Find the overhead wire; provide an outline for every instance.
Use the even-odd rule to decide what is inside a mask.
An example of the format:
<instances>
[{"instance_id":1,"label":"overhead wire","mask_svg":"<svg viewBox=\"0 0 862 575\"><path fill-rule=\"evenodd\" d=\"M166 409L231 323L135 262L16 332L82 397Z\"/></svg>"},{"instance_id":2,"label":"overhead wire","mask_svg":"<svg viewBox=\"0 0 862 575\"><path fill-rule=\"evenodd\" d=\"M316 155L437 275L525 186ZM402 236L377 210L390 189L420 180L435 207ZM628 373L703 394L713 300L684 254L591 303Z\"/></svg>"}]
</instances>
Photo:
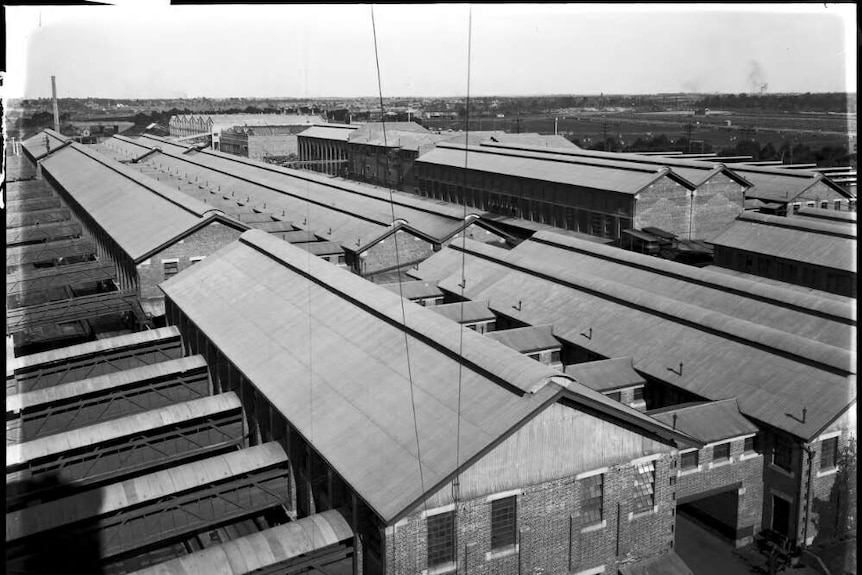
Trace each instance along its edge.
<instances>
[{"instance_id":1,"label":"overhead wire","mask_svg":"<svg viewBox=\"0 0 862 575\"><path fill-rule=\"evenodd\" d=\"M414 390L414 382L410 357L409 340L406 328L406 313L403 294L398 244L398 233L397 229L393 234L400 301L404 340L407 372L409 383L411 406L417 452L417 458L421 489L423 494L425 493L424 473L421 458L421 449ZM377 74L377 80L381 114L381 123L385 151L387 147L387 140L385 120L385 115L379 59L378 44L373 3L370 7L374 45L375 62ZM392 223L394 227L396 220L393 191L391 186L387 186L389 193ZM387 167L386 180L388 183L389 165L389 157L387 153ZM422 503L427 512L427 499Z\"/></svg>"}]
</instances>

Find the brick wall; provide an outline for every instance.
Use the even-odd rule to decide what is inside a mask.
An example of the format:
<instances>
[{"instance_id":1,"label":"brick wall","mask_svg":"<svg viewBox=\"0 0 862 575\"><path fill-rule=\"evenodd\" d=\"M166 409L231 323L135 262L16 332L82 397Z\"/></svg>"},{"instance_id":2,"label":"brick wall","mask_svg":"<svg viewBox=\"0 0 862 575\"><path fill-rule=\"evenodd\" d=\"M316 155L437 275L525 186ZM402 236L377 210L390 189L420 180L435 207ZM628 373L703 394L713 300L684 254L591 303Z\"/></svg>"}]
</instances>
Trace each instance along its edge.
<instances>
[{"instance_id":1,"label":"brick wall","mask_svg":"<svg viewBox=\"0 0 862 575\"><path fill-rule=\"evenodd\" d=\"M744 454L744 439L731 440L730 457L729 463L713 465L713 451L711 445L699 450L699 470L680 471L677 483L677 499L690 503L697 500L699 494L704 494L703 500L706 496L717 494L714 491L726 486L738 491L735 498L736 510L729 509L727 516L732 518L734 524L727 526L736 530L736 546L745 545L751 541L753 535L761 530L761 516L763 504L763 455L755 452ZM709 513L706 507L701 508Z\"/></svg>"},{"instance_id":2,"label":"brick wall","mask_svg":"<svg viewBox=\"0 0 862 575\"><path fill-rule=\"evenodd\" d=\"M694 196L692 226L692 239L711 239L726 229L743 211L743 188L724 174L717 174L702 185L698 187Z\"/></svg>"},{"instance_id":3,"label":"brick wall","mask_svg":"<svg viewBox=\"0 0 862 575\"><path fill-rule=\"evenodd\" d=\"M367 276L395 268L398 264L402 267L409 266L419 262L430 256L434 250L431 243L402 231L398 231L373 246L366 251L361 253L360 262L360 275ZM398 250L396 259L396 235Z\"/></svg>"},{"instance_id":4,"label":"brick wall","mask_svg":"<svg viewBox=\"0 0 862 575\"><path fill-rule=\"evenodd\" d=\"M691 193L685 188L667 178L663 178L656 183L651 185L640 193L636 203L634 222L634 227L638 229L651 226L656 227L677 235L682 239L689 239L689 230L692 222L691 203Z\"/></svg>"},{"instance_id":5,"label":"brick wall","mask_svg":"<svg viewBox=\"0 0 862 575\"><path fill-rule=\"evenodd\" d=\"M136 267L139 279L139 292L142 300L163 300L164 295L157 285L165 280L163 260L178 259L178 268L180 272L192 264L191 257L208 256L229 243L236 240L242 232L219 222L213 222L161 251Z\"/></svg>"},{"instance_id":6,"label":"brick wall","mask_svg":"<svg viewBox=\"0 0 862 575\"><path fill-rule=\"evenodd\" d=\"M472 574L565 573L606 565L606 573L614 573L618 565L663 553L672 547L675 510L670 477L675 474L675 455L666 454L655 460L656 474L655 487L657 510L631 517L635 467L628 463L611 467L605 472L604 489L603 522L586 528L580 514L580 486L574 476L523 488L517 496L517 526L520 541L516 547L491 553L491 503L485 496L458 502L456 514L456 547L460 571ZM387 573L421 573L427 569L427 523L420 508L386 532L385 543Z\"/></svg>"},{"instance_id":7,"label":"brick wall","mask_svg":"<svg viewBox=\"0 0 862 575\"><path fill-rule=\"evenodd\" d=\"M856 530L855 498L848 498L848 492L839 487L839 483L848 482L850 492L855 493L856 487L856 472L836 467L821 469L822 443L818 441L807 445L812 451L812 487L810 497L810 517L807 534L804 530L807 503L808 467L808 457L804 458L802 483L803 503L800 507L799 530L799 540L805 537L808 543L826 541L842 537ZM826 433L822 437L828 438L837 437L839 453L850 445L851 439L856 434L847 428L833 433Z\"/></svg>"},{"instance_id":8,"label":"brick wall","mask_svg":"<svg viewBox=\"0 0 862 575\"><path fill-rule=\"evenodd\" d=\"M298 154L297 136L294 134L280 134L278 135L252 135L248 137L248 156L250 159L261 160L266 156L286 156Z\"/></svg>"}]
</instances>

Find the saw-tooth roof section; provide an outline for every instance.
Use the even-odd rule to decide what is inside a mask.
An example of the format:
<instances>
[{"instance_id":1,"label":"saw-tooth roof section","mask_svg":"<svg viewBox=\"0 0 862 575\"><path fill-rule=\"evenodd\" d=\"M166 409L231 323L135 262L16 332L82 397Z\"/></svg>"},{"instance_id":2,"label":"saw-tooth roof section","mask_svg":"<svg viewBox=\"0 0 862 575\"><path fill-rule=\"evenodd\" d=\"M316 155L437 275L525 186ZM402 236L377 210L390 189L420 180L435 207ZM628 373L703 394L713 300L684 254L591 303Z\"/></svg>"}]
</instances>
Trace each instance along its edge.
<instances>
[{"instance_id":1,"label":"saw-tooth roof section","mask_svg":"<svg viewBox=\"0 0 862 575\"><path fill-rule=\"evenodd\" d=\"M83 493L6 514L6 543L34 534L76 523L154 501L162 497L202 487L234 477L286 463L287 457L282 447L276 442L264 444L159 471L99 488L94 493ZM101 502L96 507L81 502L93 500Z\"/></svg>"},{"instance_id":2,"label":"saw-tooth roof section","mask_svg":"<svg viewBox=\"0 0 862 575\"><path fill-rule=\"evenodd\" d=\"M835 346L850 349L853 345L856 321L855 306L840 304L834 301L756 282L731 277L727 275L612 247L585 242L551 233L540 232L513 249L508 262L527 262L532 258L542 258L568 268L588 270L589 274L636 288L650 285L650 291L683 302Z\"/></svg>"},{"instance_id":3,"label":"saw-tooth roof section","mask_svg":"<svg viewBox=\"0 0 862 575\"><path fill-rule=\"evenodd\" d=\"M78 450L85 447L140 435L156 429L180 424L186 421L198 419L242 408L239 400L234 392L225 393L188 401L63 432L6 447L6 468L42 458L60 455L66 452Z\"/></svg>"},{"instance_id":4,"label":"saw-tooth roof section","mask_svg":"<svg viewBox=\"0 0 862 575\"><path fill-rule=\"evenodd\" d=\"M542 153L506 150L479 146L469 146L466 155L463 146L441 143L434 149L416 159L416 163L450 166L475 171L511 176L633 195L665 176L674 179L674 175L669 169L637 166L630 163L601 161L564 157L552 157ZM695 186L676 176L678 182L691 190Z\"/></svg>"},{"instance_id":5,"label":"saw-tooth roof section","mask_svg":"<svg viewBox=\"0 0 862 575\"><path fill-rule=\"evenodd\" d=\"M849 239L857 239L857 232L855 222L845 222L823 221L803 217L774 215L755 212L746 212L738 216L737 220L756 222L764 225L780 227L833 236Z\"/></svg>"},{"instance_id":6,"label":"saw-tooth roof section","mask_svg":"<svg viewBox=\"0 0 862 575\"><path fill-rule=\"evenodd\" d=\"M130 575L245 575L262 572L279 564L334 544L353 538L354 534L347 521L339 510L329 510L259 532L248 535L152 566L136 571Z\"/></svg>"},{"instance_id":7,"label":"saw-tooth roof section","mask_svg":"<svg viewBox=\"0 0 862 575\"><path fill-rule=\"evenodd\" d=\"M481 267L473 264L479 258L467 258L465 263L467 283L466 298L488 300L492 310L532 325L553 324L555 336L604 357L633 356L636 371L685 389L704 398L715 400L736 397L744 414L805 439L813 437L855 401L855 353L667 297L591 275L588 269L571 269L550 258L510 262L503 251L502 256L484 255ZM461 267L438 284L445 290L461 281ZM802 419L802 409L807 408L807 418Z\"/></svg>"},{"instance_id":8,"label":"saw-tooth roof section","mask_svg":"<svg viewBox=\"0 0 862 575\"><path fill-rule=\"evenodd\" d=\"M84 149L78 144L71 145L44 160L42 164L43 172L66 192L71 201L87 213L117 244L131 258L137 261L156 249L190 232L214 214L212 208L140 174L114 161Z\"/></svg>"},{"instance_id":9,"label":"saw-tooth roof section","mask_svg":"<svg viewBox=\"0 0 862 575\"><path fill-rule=\"evenodd\" d=\"M706 443L712 443L757 433L758 427L740 413L739 406L734 398L723 400L676 408L668 408L647 412L653 417L681 431Z\"/></svg>"}]
</instances>

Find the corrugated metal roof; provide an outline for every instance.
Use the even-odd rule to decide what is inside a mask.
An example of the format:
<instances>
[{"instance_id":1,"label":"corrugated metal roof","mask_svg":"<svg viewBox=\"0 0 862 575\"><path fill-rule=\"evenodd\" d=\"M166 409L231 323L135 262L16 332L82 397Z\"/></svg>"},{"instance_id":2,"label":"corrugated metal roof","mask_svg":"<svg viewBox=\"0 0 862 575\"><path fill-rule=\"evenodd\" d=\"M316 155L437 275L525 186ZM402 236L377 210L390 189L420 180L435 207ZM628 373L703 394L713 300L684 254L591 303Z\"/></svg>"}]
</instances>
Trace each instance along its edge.
<instances>
[{"instance_id":1,"label":"corrugated metal roof","mask_svg":"<svg viewBox=\"0 0 862 575\"><path fill-rule=\"evenodd\" d=\"M598 391L606 391L645 384L647 380L633 368L633 357L621 357L612 359L593 361L565 366L565 373L580 383Z\"/></svg>"},{"instance_id":2,"label":"corrugated metal roof","mask_svg":"<svg viewBox=\"0 0 862 575\"><path fill-rule=\"evenodd\" d=\"M347 142L350 134L356 131L359 126L352 127L340 126L315 125L300 133L298 136L321 139Z\"/></svg>"},{"instance_id":3,"label":"corrugated metal roof","mask_svg":"<svg viewBox=\"0 0 862 575\"><path fill-rule=\"evenodd\" d=\"M530 326L489 332L484 335L500 343L521 353L530 353L538 351L561 348L561 344L553 335L553 328L550 324L543 326Z\"/></svg>"},{"instance_id":4,"label":"corrugated metal roof","mask_svg":"<svg viewBox=\"0 0 862 575\"><path fill-rule=\"evenodd\" d=\"M757 426L741 414L736 399L709 402L691 406L650 411L647 414L706 443L710 443L756 433L758 430Z\"/></svg>"},{"instance_id":5,"label":"corrugated metal roof","mask_svg":"<svg viewBox=\"0 0 862 575\"><path fill-rule=\"evenodd\" d=\"M339 510L329 510L259 532L248 535L184 556L136 571L131 575L243 575L255 573L301 555L353 538L354 532Z\"/></svg>"},{"instance_id":6,"label":"corrugated metal roof","mask_svg":"<svg viewBox=\"0 0 862 575\"><path fill-rule=\"evenodd\" d=\"M38 159L51 151L56 149L70 139L50 129L45 129L39 133L21 142L21 144L28 156L32 159Z\"/></svg>"},{"instance_id":7,"label":"corrugated metal roof","mask_svg":"<svg viewBox=\"0 0 862 575\"><path fill-rule=\"evenodd\" d=\"M97 340L24 356L16 358L15 370L31 369L48 364L65 362L74 358L95 354L106 351L128 347L136 346L180 337L180 331L174 326L159 328Z\"/></svg>"},{"instance_id":8,"label":"corrugated metal roof","mask_svg":"<svg viewBox=\"0 0 862 575\"><path fill-rule=\"evenodd\" d=\"M787 283L782 281L722 267L714 265L710 265L701 268L712 272L734 277L745 279L752 282L780 288L786 291L791 291L813 296L820 300L831 300L839 302L847 309L854 309L853 316L855 320L855 312L856 300L853 298L815 289L800 285Z\"/></svg>"},{"instance_id":9,"label":"corrugated metal roof","mask_svg":"<svg viewBox=\"0 0 862 575\"><path fill-rule=\"evenodd\" d=\"M491 309L531 325L553 324L555 337L606 357L633 356L636 371L712 400L736 397L744 414L808 440L856 400L855 375L846 375L855 369L855 353L762 326L661 295L628 286L591 275L589 269L571 269L551 259L526 258L516 266L507 261L505 250L500 258L488 253L477 267L473 258L466 259L467 298L488 300ZM461 268L438 284L444 289L461 281ZM802 421L802 409L807 407L807 418Z\"/></svg>"},{"instance_id":10,"label":"corrugated metal roof","mask_svg":"<svg viewBox=\"0 0 862 575\"><path fill-rule=\"evenodd\" d=\"M133 145L139 147L161 147L163 154L158 161L164 163L174 157L178 163L171 164L185 173L192 174L231 190L244 199L248 196L254 205L266 204L267 210L276 213L284 212L286 217L328 239L337 240L346 248L355 247L357 239L375 238L392 224L393 220L403 220L411 227L433 238L443 237L457 224L463 221L464 208L426 202L371 185L324 176L311 172L284 168L213 151L183 154L184 147L148 137L135 141L119 136L110 140L121 145Z\"/></svg>"},{"instance_id":11,"label":"corrugated metal roof","mask_svg":"<svg viewBox=\"0 0 862 575\"><path fill-rule=\"evenodd\" d=\"M70 198L92 217L130 258L137 261L156 249L188 233L217 215L212 208L110 159L76 144L72 144L42 161L42 170L60 185Z\"/></svg>"},{"instance_id":12,"label":"corrugated metal roof","mask_svg":"<svg viewBox=\"0 0 862 575\"><path fill-rule=\"evenodd\" d=\"M34 534L71 524L153 501L168 495L203 487L240 475L287 463L287 457L282 447L275 441L167 469L106 486L96 490L52 501L6 514L6 543ZM99 501L97 506L87 503L93 501Z\"/></svg>"},{"instance_id":13,"label":"corrugated metal roof","mask_svg":"<svg viewBox=\"0 0 862 575\"><path fill-rule=\"evenodd\" d=\"M843 211L830 209L814 208L805 206L800 208L794 217L802 217L820 220L833 221L839 221L857 223L857 212Z\"/></svg>"},{"instance_id":14,"label":"corrugated metal roof","mask_svg":"<svg viewBox=\"0 0 862 575\"><path fill-rule=\"evenodd\" d=\"M559 151L565 149L579 150L580 148L566 138L560 135L543 135L536 133L520 133L514 134L503 133L492 135L489 139L490 142L497 143L531 146L537 148L544 148L553 151Z\"/></svg>"},{"instance_id":15,"label":"corrugated metal roof","mask_svg":"<svg viewBox=\"0 0 862 575\"><path fill-rule=\"evenodd\" d=\"M117 440L121 438L141 434L164 427L178 425L186 421L205 417L241 408L241 404L234 391L184 402L59 433L6 447L6 467L18 465L41 458L58 455L88 446Z\"/></svg>"},{"instance_id":16,"label":"corrugated metal roof","mask_svg":"<svg viewBox=\"0 0 862 575\"><path fill-rule=\"evenodd\" d=\"M481 301L465 301L461 302L431 306L427 308L453 321L461 323L470 323L494 320L496 316L488 307L487 302Z\"/></svg>"},{"instance_id":17,"label":"corrugated metal roof","mask_svg":"<svg viewBox=\"0 0 862 575\"><path fill-rule=\"evenodd\" d=\"M715 246L765 255L842 271L856 273L857 269L856 254L856 239L826 235L819 232L764 224L757 221L738 219L723 232L709 242Z\"/></svg>"},{"instance_id":18,"label":"corrugated metal roof","mask_svg":"<svg viewBox=\"0 0 862 575\"><path fill-rule=\"evenodd\" d=\"M772 226L788 228L853 239L857 239L857 230L854 222L843 222L819 220L810 218L791 216L782 216L752 212L745 212L736 219L743 221L750 221Z\"/></svg>"},{"instance_id":19,"label":"corrugated metal roof","mask_svg":"<svg viewBox=\"0 0 862 575\"><path fill-rule=\"evenodd\" d=\"M43 405L62 401L87 394L105 392L111 389L163 376L176 375L187 372L206 368L206 363L202 356L197 355L173 360L169 360L136 368L132 368L95 377L7 396L6 401L7 412L16 412Z\"/></svg>"},{"instance_id":20,"label":"corrugated metal roof","mask_svg":"<svg viewBox=\"0 0 862 575\"><path fill-rule=\"evenodd\" d=\"M420 156L414 162L448 166L476 171L520 177L599 190L605 190L627 194L636 194L660 178L669 176L669 171L647 167L635 166L621 162L586 161L577 164L575 160L555 161L540 153L535 153L474 146L469 146L466 154L462 146L440 143L438 147Z\"/></svg>"},{"instance_id":21,"label":"corrugated metal roof","mask_svg":"<svg viewBox=\"0 0 862 575\"><path fill-rule=\"evenodd\" d=\"M588 271L591 275L637 288L648 286L651 292L686 303L846 349L851 349L854 343L856 317L855 306L841 305L832 300L803 295L796 292L741 279L646 255L544 232L539 232L512 250L506 261L523 264L533 259L547 260L557 266Z\"/></svg>"},{"instance_id":22,"label":"corrugated metal roof","mask_svg":"<svg viewBox=\"0 0 862 575\"><path fill-rule=\"evenodd\" d=\"M439 488L456 469L458 396L461 389L461 463L465 462L557 398L566 380L562 374L513 352L475 332L461 334L461 327L418 305L403 306L396 294L318 259L289 244L257 231L250 231L218 253L160 285L169 299L177 305L241 372L386 522L419 502L429 490ZM401 322L404 308L411 377L404 353L405 329ZM421 450L422 482L417 449Z\"/></svg>"}]
</instances>

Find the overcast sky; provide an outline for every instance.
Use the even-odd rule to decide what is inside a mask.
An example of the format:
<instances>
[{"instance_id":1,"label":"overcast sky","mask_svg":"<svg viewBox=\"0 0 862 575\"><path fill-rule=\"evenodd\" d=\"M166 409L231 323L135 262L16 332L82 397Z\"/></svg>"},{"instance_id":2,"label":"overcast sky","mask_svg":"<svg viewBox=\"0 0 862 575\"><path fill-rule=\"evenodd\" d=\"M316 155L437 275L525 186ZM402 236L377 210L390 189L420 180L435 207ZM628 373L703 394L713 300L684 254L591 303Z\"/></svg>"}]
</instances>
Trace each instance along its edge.
<instances>
[{"instance_id":1,"label":"overcast sky","mask_svg":"<svg viewBox=\"0 0 862 575\"><path fill-rule=\"evenodd\" d=\"M471 95L592 94L639 94L663 92L757 92L764 83L767 92L856 91L856 20L854 4L750 5L550 5L472 5ZM166 97L298 97L377 96L378 88L370 5L274 6L169 6L162 0L146 0L147 11L138 8L140 1L127 0L116 6L84 6L6 7L8 73L4 97L49 97L51 75L57 76L59 97L159 98ZM463 96L467 91L469 5L389 5L374 6L383 96Z\"/></svg>"}]
</instances>

